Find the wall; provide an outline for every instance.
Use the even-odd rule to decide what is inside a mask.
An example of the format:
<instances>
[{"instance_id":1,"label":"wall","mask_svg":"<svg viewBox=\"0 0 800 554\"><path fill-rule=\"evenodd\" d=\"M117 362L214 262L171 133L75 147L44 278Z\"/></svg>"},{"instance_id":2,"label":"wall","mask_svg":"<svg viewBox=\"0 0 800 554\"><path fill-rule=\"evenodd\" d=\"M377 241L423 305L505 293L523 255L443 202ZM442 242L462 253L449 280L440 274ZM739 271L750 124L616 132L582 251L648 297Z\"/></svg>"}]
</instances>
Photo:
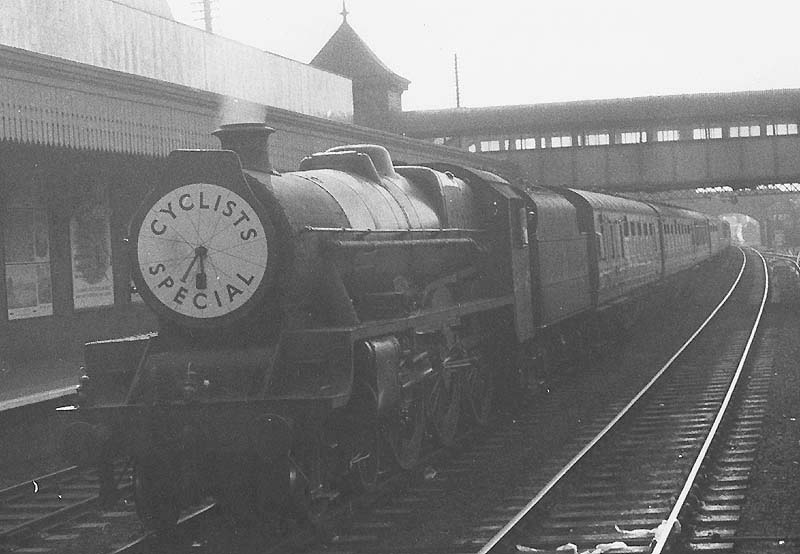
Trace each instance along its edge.
<instances>
[{"instance_id":1,"label":"wall","mask_svg":"<svg viewBox=\"0 0 800 554\"><path fill-rule=\"evenodd\" d=\"M79 362L82 356L82 346L86 341L134 334L155 328L155 319L142 303L131 302L129 261L123 240L127 233L127 223L143 195L156 180L161 161L151 158L0 142L0 308L0 360L21 363L39 360L65 360ZM25 236L24 225L34 210L39 224L32 225L31 239ZM39 277L20 279L19 270L27 267L42 273ZM70 227L74 219L88 221L88 225L78 228ZM98 268L99 252L94 248L99 248L105 258ZM91 267L80 267L88 260Z\"/></svg>"}]
</instances>

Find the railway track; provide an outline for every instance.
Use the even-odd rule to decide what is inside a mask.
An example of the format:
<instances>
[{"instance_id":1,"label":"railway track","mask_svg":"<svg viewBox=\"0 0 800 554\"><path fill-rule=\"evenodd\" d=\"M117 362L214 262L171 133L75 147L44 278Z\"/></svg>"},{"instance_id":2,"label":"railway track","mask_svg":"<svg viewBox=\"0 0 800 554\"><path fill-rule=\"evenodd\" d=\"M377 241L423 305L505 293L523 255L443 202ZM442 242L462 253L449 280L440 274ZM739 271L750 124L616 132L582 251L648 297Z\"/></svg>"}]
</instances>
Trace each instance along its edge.
<instances>
[{"instance_id":1,"label":"railway track","mask_svg":"<svg viewBox=\"0 0 800 554\"><path fill-rule=\"evenodd\" d=\"M746 492L757 454L756 448L761 437L773 368L773 358L778 338L778 330L774 328L765 329L759 350L752 362L749 377L744 384L742 397L731 416L719 447L708 464L704 481L696 490L691 513L687 519L688 528L685 537L687 548L694 551L719 552L730 552L736 543L757 541L760 537L737 535L737 526L746 496Z\"/></svg>"},{"instance_id":2,"label":"railway track","mask_svg":"<svg viewBox=\"0 0 800 554\"><path fill-rule=\"evenodd\" d=\"M398 491L396 499L390 502L363 498L344 507L346 523L331 528L322 546L319 536L297 540L303 532L294 535L293 543L277 542L274 536L256 538L258 551L309 552L318 549L330 554L341 552L374 552L385 536L393 536L393 527L418 517L422 507L435 505L454 490L469 488L481 479L479 467L490 467L509 441L537 439L544 445L548 444L547 429L541 429L540 421L547 416L552 417L567 400L554 390L546 402L539 403L515 419L499 433L494 428L460 443L450 461L443 462L433 456L419 474L405 476L385 488L379 496L390 497ZM163 542L143 533L129 502L123 499L112 511L104 511L90 506L67 521L45 525L26 540L24 546L34 552L149 552L164 549ZM486 517L481 525L457 530L439 542L447 545L437 549L415 548L413 535L397 539L396 552L476 552L538 490L570 460L564 456L553 460L551 455L544 464L536 467L535 478L513 498L494 502L502 506ZM170 539L169 551L216 552L231 551L231 544L241 544L235 551L251 551L238 537L224 533L209 540L209 529L217 530L225 525L212 507L201 507L196 513L186 513L175 536ZM624 401L614 401L597 410L593 422L579 426L580 432L570 436L565 452L574 452L593 439L624 405ZM716 535L709 531L697 535L707 542ZM488 508L475 506L485 513ZM564 439L557 438L560 447ZM627 525L620 518L619 525Z\"/></svg>"},{"instance_id":3,"label":"railway track","mask_svg":"<svg viewBox=\"0 0 800 554\"><path fill-rule=\"evenodd\" d=\"M73 466L50 474L0 490L0 541L6 542L12 538L35 532L51 523L84 509L97 501L97 479L91 472L79 471L77 467Z\"/></svg>"},{"instance_id":4,"label":"railway track","mask_svg":"<svg viewBox=\"0 0 800 554\"><path fill-rule=\"evenodd\" d=\"M661 553L670 541L687 538L687 528L702 520L703 511L724 511L725 502L739 498L725 493L724 484L741 478L728 476L725 458L719 458L717 475L713 473L714 455L725 439L720 430L739 382L760 321L767 295L768 281L764 259L751 256L762 266L758 275L742 279L732 292L723 317L709 322L708 332L693 337L684 354L675 356L649 385L599 434L493 536L480 550L481 554L518 551L527 548L553 549L566 544L574 544L579 552L602 545L612 551ZM747 462L750 452L731 443L733 449L728 461ZM698 494L703 487L722 495L707 497L711 502L703 503ZM712 535L699 527L695 539Z\"/></svg>"},{"instance_id":5,"label":"railway track","mask_svg":"<svg viewBox=\"0 0 800 554\"><path fill-rule=\"evenodd\" d=\"M613 400L593 404L590 418L579 420L575 431L561 437L552 435L552 430L541 422L570 416L563 408L576 401L575 391L554 390L542 397L529 409L511 419L507 419L453 454L452 459L442 465L427 468L408 488L398 491L393 499L355 513L349 522L337 528L328 544L293 549L283 545L269 552L301 551L334 554L373 552L421 553L426 552L457 553L477 552L534 496L547 486L553 475L559 474L573 456L595 437L625 407L626 399L636 395L635 381L631 384L624 378L613 382ZM518 462L520 482L510 493L499 499L497 490L484 486L484 482L498 482L492 474L500 460L510 456L509 445L523 443L540 445L540 455L525 453ZM464 516L455 518L446 512L459 504L459 498L463 498L463 504L473 505L473 510L458 508ZM442 527L436 519L443 519L453 524ZM688 447L677 441L678 448ZM512 544L509 551L515 551L516 544Z\"/></svg>"},{"instance_id":6,"label":"railway track","mask_svg":"<svg viewBox=\"0 0 800 554\"><path fill-rule=\"evenodd\" d=\"M137 518L131 498L129 467L120 461L115 468L122 482L119 488L119 499L111 506L102 507L99 495L99 480L95 471L73 466L0 490L0 552L34 553L41 554L50 553L57 554L71 552L86 554L105 554L112 552L119 554L132 554L150 552L163 542L152 533L145 532ZM183 533L196 533L199 525L213 515L215 505L206 503L184 513L179 522L178 530L170 540L180 540Z\"/></svg>"}]
</instances>

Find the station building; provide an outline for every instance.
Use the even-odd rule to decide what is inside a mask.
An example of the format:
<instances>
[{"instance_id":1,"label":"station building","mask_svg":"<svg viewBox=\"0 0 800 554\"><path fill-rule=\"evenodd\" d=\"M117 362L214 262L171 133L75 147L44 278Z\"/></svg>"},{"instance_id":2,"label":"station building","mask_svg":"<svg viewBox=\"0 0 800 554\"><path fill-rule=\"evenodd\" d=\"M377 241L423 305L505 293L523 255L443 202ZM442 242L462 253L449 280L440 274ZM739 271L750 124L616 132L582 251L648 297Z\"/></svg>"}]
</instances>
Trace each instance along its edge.
<instances>
[{"instance_id":1,"label":"station building","mask_svg":"<svg viewBox=\"0 0 800 554\"><path fill-rule=\"evenodd\" d=\"M224 123L262 121L279 130L272 138L271 158L278 171L295 169L303 157L339 144L373 142L385 145L396 159L419 163L436 159L475 164L475 155L455 148L442 148L380 130L385 110L400 112L400 97L409 82L387 69L345 20L310 65L292 60L175 22L165 0L64 0L54 3L31 0L4 0L0 5L0 259L0 393L22 387L41 388L37 381L63 379L64 386L74 386L85 342L155 330L157 323L131 286L130 267L125 241L128 221L143 196L156 181L167 153L176 148L217 148L211 132Z\"/></svg>"}]
</instances>

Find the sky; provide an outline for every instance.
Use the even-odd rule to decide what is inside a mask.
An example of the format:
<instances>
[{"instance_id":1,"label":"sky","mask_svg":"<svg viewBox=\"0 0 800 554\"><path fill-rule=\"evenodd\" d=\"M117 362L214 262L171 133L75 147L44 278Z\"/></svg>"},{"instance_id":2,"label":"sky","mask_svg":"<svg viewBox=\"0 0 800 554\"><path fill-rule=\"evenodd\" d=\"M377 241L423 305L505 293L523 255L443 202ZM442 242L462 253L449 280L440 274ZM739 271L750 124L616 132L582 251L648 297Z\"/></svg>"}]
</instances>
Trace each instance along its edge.
<instances>
[{"instance_id":1,"label":"sky","mask_svg":"<svg viewBox=\"0 0 800 554\"><path fill-rule=\"evenodd\" d=\"M475 107L707 92L800 88L800 2L779 0L660 0L549 0L347 0L348 22L390 70L412 81L403 98L403 110L447 108L456 106L454 54L458 55L461 106ZM342 0L215 0L214 32L307 64L341 24ZM198 0L168 0L175 19L201 27Z\"/></svg>"}]
</instances>

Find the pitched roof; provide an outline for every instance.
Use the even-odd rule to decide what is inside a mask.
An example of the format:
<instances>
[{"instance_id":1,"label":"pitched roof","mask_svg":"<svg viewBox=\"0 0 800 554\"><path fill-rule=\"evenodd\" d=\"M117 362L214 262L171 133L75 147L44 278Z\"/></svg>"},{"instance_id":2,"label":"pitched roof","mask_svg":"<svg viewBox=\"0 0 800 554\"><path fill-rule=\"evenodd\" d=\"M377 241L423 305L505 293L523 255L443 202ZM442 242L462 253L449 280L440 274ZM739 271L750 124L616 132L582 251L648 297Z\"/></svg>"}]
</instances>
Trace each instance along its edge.
<instances>
[{"instance_id":1,"label":"pitched roof","mask_svg":"<svg viewBox=\"0 0 800 554\"><path fill-rule=\"evenodd\" d=\"M311 61L309 65L322 69L356 80L361 79L377 78L388 81L395 86L406 90L410 81L392 72L376 55L366 44L350 25L344 17L341 25Z\"/></svg>"}]
</instances>

